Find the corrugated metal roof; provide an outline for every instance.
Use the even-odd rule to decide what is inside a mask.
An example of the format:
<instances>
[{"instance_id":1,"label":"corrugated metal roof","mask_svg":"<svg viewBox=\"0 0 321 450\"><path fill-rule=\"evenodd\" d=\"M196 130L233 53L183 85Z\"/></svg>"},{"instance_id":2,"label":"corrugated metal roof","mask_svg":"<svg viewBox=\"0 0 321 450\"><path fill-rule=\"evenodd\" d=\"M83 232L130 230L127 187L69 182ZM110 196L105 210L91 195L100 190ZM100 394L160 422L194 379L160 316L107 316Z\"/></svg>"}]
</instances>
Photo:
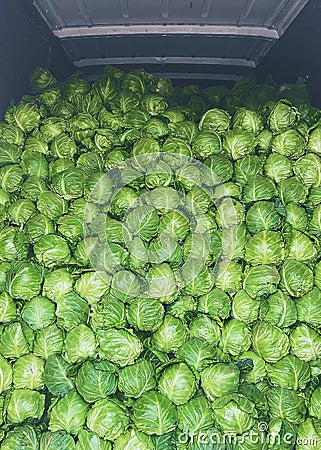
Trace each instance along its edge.
<instances>
[{"instance_id":1,"label":"corrugated metal roof","mask_svg":"<svg viewBox=\"0 0 321 450\"><path fill-rule=\"evenodd\" d=\"M32 0L35 6L55 35L60 39L69 56L78 67L95 67L106 64L155 64L155 72L160 64L168 64L171 72L175 65L186 65L190 70L185 75L190 75L191 66L198 67L199 73L202 65L223 67L221 71L224 78L224 67L233 66L237 74L239 68L255 68L308 2L308 0Z\"/></svg>"}]
</instances>

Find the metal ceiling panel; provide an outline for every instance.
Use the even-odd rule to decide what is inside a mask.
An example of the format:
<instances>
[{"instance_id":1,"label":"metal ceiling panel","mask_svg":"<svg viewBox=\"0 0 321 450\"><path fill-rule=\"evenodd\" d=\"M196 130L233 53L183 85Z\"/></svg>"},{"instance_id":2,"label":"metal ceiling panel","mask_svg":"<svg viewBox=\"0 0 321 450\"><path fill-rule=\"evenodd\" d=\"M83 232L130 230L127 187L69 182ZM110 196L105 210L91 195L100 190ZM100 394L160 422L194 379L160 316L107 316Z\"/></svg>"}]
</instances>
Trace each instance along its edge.
<instances>
[{"instance_id":1,"label":"metal ceiling panel","mask_svg":"<svg viewBox=\"0 0 321 450\"><path fill-rule=\"evenodd\" d=\"M286 20L289 14L289 24L309 0L34 0L34 4L45 18L51 29L56 30L63 28L78 27L89 27L102 25L161 24L192 24L268 26L277 29L281 18Z\"/></svg>"},{"instance_id":2,"label":"metal ceiling panel","mask_svg":"<svg viewBox=\"0 0 321 450\"><path fill-rule=\"evenodd\" d=\"M122 64L152 64L157 72L157 64L169 64L173 73L173 64L199 65L244 67L255 67L287 29L309 0L33 0L34 4L54 34L61 40L64 47L74 63L79 67L96 67L107 63Z\"/></svg>"}]
</instances>

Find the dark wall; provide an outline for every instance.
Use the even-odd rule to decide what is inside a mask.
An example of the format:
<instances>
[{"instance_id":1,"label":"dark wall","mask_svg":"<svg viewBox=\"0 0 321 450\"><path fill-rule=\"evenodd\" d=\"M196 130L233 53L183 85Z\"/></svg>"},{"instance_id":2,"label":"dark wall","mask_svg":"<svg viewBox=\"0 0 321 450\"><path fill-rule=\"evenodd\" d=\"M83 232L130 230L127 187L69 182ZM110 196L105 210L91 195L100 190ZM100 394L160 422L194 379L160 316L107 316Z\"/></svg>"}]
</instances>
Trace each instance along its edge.
<instances>
[{"instance_id":1,"label":"dark wall","mask_svg":"<svg viewBox=\"0 0 321 450\"><path fill-rule=\"evenodd\" d=\"M257 78L259 82L264 82L267 76L270 74L275 82L279 83L295 82L298 77L302 76L307 78L308 85L312 102L316 106L321 107L321 0L310 0L299 16L295 20L280 40L262 61L257 70Z\"/></svg>"},{"instance_id":2,"label":"dark wall","mask_svg":"<svg viewBox=\"0 0 321 450\"><path fill-rule=\"evenodd\" d=\"M0 78L0 117L8 104L12 99L16 101L20 99L23 94L30 93L29 82L31 72L35 67L44 66L48 68L60 79L66 78L75 69L55 38L47 28L36 11L32 6L32 0L1 0L0 29L1 61Z\"/></svg>"}]
</instances>

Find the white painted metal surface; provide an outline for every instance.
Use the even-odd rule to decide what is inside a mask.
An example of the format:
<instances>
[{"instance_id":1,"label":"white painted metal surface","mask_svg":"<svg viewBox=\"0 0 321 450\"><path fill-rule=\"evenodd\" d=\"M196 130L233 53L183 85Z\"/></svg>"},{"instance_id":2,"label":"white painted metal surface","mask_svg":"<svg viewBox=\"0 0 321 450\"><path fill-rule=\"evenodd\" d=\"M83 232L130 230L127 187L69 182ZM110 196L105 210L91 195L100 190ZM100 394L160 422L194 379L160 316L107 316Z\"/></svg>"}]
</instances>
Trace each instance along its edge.
<instances>
[{"instance_id":1,"label":"white painted metal surface","mask_svg":"<svg viewBox=\"0 0 321 450\"><path fill-rule=\"evenodd\" d=\"M111 25L90 27L67 27L60 29L52 30L56 37L61 38L90 37L96 36L117 35L150 34L168 35L169 34L196 34L207 35L250 36L262 38L278 39L279 37L278 32L274 29L263 27L259 27L219 25L197 25L193 24L189 25L169 25L145 25L115 26Z\"/></svg>"},{"instance_id":2,"label":"white painted metal surface","mask_svg":"<svg viewBox=\"0 0 321 450\"><path fill-rule=\"evenodd\" d=\"M237 68L254 68L282 35L309 0L33 0L34 5L40 13L57 38L61 39L66 51L78 67L96 67L106 63L119 64L154 64L157 72L157 64L169 64L172 74L174 64L185 65L207 65L223 68L229 66Z\"/></svg>"},{"instance_id":3,"label":"white painted metal surface","mask_svg":"<svg viewBox=\"0 0 321 450\"><path fill-rule=\"evenodd\" d=\"M142 65L155 63L170 64L193 64L202 65L207 64L224 66L227 65L235 65L243 67L255 68L254 63L245 59L227 58L209 58L211 57L203 58L195 57L191 58L185 57L134 57L128 58L118 57L107 58L90 58L76 61L77 67L85 67L90 65L94 65L98 66L103 65L109 65L138 64Z\"/></svg>"}]
</instances>

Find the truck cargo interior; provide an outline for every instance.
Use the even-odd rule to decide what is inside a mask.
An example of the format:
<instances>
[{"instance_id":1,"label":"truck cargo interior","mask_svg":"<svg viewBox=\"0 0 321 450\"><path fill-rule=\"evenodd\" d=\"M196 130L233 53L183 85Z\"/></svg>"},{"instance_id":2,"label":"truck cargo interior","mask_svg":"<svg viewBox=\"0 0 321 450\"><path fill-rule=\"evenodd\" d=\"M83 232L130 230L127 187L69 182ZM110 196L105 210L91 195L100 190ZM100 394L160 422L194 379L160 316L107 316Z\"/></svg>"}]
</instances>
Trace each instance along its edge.
<instances>
[{"instance_id":1,"label":"truck cargo interior","mask_svg":"<svg viewBox=\"0 0 321 450\"><path fill-rule=\"evenodd\" d=\"M0 0L0 299L0 450L321 450L321 0Z\"/></svg>"},{"instance_id":2,"label":"truck cargo interior","mask_svg":"<svg viewBox=\"0 0 321 450\"><path fill-rule=\"evenodd\" d=\"M48 67L61 81L78 69L90 80L100 73L103 65L110 64L120 66L126 70L142 67L157 75L166 75L182 84L194 82L207 86L224 83L231 84L241 77L253 75L260 84L270 76L278 84L294 82L299 77L306 77L313 102L317 105L321 104L321 90L319 86L321 61L318 55L321 38L321 5L319 0L228 0L224 1L200 0L107 0L4 0L0 21L0 32L3 62L0 77L1 96L0 103L2 112L10 99L16 99L29 90L28 82L32 69L39 66Z\"/></svg>"}]
</instances>

